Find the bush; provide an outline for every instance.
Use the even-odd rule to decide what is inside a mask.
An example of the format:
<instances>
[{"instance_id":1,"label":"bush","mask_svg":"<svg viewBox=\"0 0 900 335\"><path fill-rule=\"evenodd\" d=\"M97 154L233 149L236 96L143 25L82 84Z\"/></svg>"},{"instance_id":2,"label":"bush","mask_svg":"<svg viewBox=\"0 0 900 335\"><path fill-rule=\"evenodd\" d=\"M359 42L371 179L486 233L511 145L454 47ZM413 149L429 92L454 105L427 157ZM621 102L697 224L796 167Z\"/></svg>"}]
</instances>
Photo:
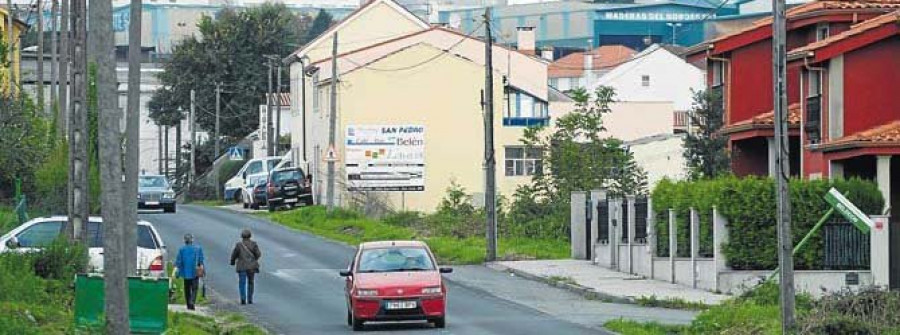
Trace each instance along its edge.
<instances>
[{"instance_id":1,"label":"bush","mask_svg":"<svg viewBox=\"0 0 900 335\"><path fill-rule=\"evenodd\" d=\"M900 333L900 316L897 312L900 307L900 292L892 291L883 291L872 289L867 289L859 292L846 291L825 297L813 303L808 313L803 313L798 320L800 334L895 334Z\"/></svg>"},{"instance_id":2,"label":"bush","mask_svg":"<svg viewBox=\"0 0 900 335\"><path fill-rule=\"evenodd\" d=\"M728 220L728 229L732 232L740 232L740 238L733 238L724 246L723 251L731 268L738 270L755 270L774 269L777 265L776 249L777 245L774 183L772 179L752 177L746 178L725 177L719 179L690 182L673 182L664 180L659 183L653 193L653 205L657 214L656 227L658 238L660 255L668 255L668 225L667 208L675 209L677 217L676 224L679 251L689 250L690 240L688 222L690 208L694 208L701 213L701 249L711 250L712 244L710 213L715 206ZM832 186L844 194L865 213L879 213L883 205L883 199L875 184L861 179L843 180L791 180L790 187L794 244L800 241L830 207L822 198ZM813 236L808 245L795 256L795 266L798 270L822 268L824 241L821 236Z\"/></svg>"}]
</instances>

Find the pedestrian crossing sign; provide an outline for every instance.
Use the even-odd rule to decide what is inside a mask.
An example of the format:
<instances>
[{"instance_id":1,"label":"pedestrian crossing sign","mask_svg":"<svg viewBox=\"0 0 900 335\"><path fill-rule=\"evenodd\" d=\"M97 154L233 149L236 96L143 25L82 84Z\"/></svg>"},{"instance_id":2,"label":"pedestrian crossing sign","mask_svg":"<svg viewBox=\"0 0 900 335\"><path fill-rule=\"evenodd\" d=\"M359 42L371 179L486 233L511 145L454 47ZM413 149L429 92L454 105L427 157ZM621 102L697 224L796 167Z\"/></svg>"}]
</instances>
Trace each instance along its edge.
<instances>
[{"instance_id":1,"label":"pedestrian crossing sign","mask_svg":"<svg viewBox=\"0 0 900 335\"><path fill-rule=\"evenodd\" d=\"M243 150L241 148L237 147L232 147L228 149L227 154L229 160L234 161L240 161L244 160L243 154Z\"/></svg>"}]
</instances>

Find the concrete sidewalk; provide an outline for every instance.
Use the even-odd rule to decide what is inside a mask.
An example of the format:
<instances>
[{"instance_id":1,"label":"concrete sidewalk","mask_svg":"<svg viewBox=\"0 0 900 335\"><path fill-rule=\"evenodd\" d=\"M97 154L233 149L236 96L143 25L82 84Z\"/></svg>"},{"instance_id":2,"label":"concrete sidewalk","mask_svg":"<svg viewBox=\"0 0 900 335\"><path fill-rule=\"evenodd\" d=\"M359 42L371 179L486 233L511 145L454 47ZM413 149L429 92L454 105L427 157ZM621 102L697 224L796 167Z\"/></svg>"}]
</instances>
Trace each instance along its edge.
<instances>
[{"instance_id":1,"label":"concrete sidewalk","mask_svg":"<svg viewBox=\"0 0 900 335\"><path fill-rule=\"evenodd\" d=\"M496 270L511 272L517 275L562 287L586 295L592 295L604 299L619 302L633 302L642 297L647 298L654 297L660 300L680 300L688 302L710 305L718 304L729 298L729 296L669 283L648 279L619 272L604 268L587 261L577 260L542 260L540 261L510 261L490 263L488 266Z\"/></svg>"}]
</instances>

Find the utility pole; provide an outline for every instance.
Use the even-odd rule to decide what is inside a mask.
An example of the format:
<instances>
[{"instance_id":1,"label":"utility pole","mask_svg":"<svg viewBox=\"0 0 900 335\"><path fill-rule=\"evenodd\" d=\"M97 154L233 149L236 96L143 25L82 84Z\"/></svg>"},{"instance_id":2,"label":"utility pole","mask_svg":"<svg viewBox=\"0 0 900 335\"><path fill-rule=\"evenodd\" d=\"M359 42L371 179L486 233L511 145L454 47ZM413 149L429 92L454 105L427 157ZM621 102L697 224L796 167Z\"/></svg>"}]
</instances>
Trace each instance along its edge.
<instances>
[{"instance_id":1,"label":"utility pole","mask_svg":"<svg viewBox=\"0 0 900 335\"><path fill-rule=\"evenodd\" d=\"M38 60L36 65L37 79L37 102L38 107L37 111L42 115L45 110L46 102L44 98L44 28L43 23L44 19L43 2L42 0L36 0L37 21L36 23L38 32L37 41L37 58Z\"/></svg>"},{"instance_id":2,"label":"utility pole","mask_svg":"<svg viewBox=\"0 0 900 335\"><path fill-rule=\"evenodd\" d=\"M171 130L169 126L163 126L164 134L164 145L163 143L164 151L162 156L161 156L164 161L164 170L160 173L162 173L166 176L167 180L171 177L170 171L169 150L169 134Z\"/></svg>"},{"instance_id":3,"label":"utility pole","mask_svg":"<svg viewBox=\"0 0 900 335\"><path fill-rule=\"evenodd\" d=\"M338 34L336 31L333 37L332 56L332 60L331 64L332 70L331 82L329 124L329 152L335 150L336 134L337 91L338 73L337 66L338 44ZM335 162L333 157L328 157L326 197L327 197L327 207L329 212L333 211L335 206Z\"/></svg>"},{"instance_id":4,"label":"utility pole","mask_svg":"<svg viewBox=\"0 0 900 335\"><path fill-rule=\"evenodd\" d=\"M184 188L184 184L182 152L182 148L183 144L182 139L182 122L180 121L176 124L175 129L175 175L176 181L182 191ZM182 112L179 108L180 113Z\"/></svg>"},{"instance_id":5,"label":"utility pole","mask_svg":"<svg viewBox=\"0 0 900 335\"><path fill-rule=\"evenodd\" d=\"M193 188L195 168L196 148L196 125L195 120L196 116L195 109L196 104L195 95L195 90L190 90L190 112L189 125L191 133L190 142L190 158L188 176L188 187L185 196L186 201L190 201L190 194Z\"/></svg>"},{"instance_id":6,"label":"utility pole","mask_svg":"<svg viewBox=\"0 0 900 335\"><path fill-rule=\"evenodd\" d=\"M273 117L272 108L273 78L272 74L273 70L272 64L272 60L270 57L267 61L268 75L268 86L266 98L266 121L265 128L266 138L267 156L274 156L275 154L273 146L272 135L272 115Z\"/></svg>"},{"instance_id":7,"label":"utility pole","mask_svg":"<svg viewBox=\"0 0 900 335\"><path fill-rule=\"evenodd\" d=\"M87 97L87 64L86 43L87 39L86 12L86 0L72 0L71 17L71 26L72 36L70 49L73 66L71 71L72 85L71 89L72 97L72 108L69 116L70 174L70 201L68 231L75 240L81 241L85 231L89 213L88 172L89 167L88 144L88 126L86 101ZM65 94L60 94L61 102L65 101ZM64 11L63 17L70 15ZM61 66L61 73L65 73Z\"/></svg>"},{"instance_id":8,"label":"utility pole","mask_svg":"<svg viewBox=\"0 0 900 335\"><path fill-rule=\"evenodd\" d=\"M126 116L126 149L124 162L125 166L125 179L123 203L125 214L124 239L126 268L129 274L136 274L137 266L136 262L137 234L135 222L138 220L137 207L133 204L138 194L138 184L140 143L139 139L140 125L140 96L141 66L141 30L142 0L130 0L130 12L128 44L128 84Z\"/></svg>"},{"instance_id":9,"label":"utility pole","mask_svg":"<svg viewBox=\"0 0 900 335\"><path fill-rule=\"evenodd\" d=\"M105 308L106 326L110 334L129 334L128 274L127 261L123 258L130 254L126 249L125 226L134 226L137 222L127 222L123 206L125 194L122 185L123 172L121 120L122 111L118 106L117 84L114 39L112 28L112 1L92 1L89 21L90 32L88 36L90 48L90 59L96 66L97 72L96 81L99 116L99 158L101 181L101 198L103 225ZM134 198L130 198L131 202L133 207Z\"/></svg>"},{"instance_id":10,"label":"utility pole","mask_svg":"<svg viewBox=\"0 0 900 335\"><path fill-rule=\"evenodd\" d=\"M484 104L483 109L484 117L485 139L484 165L485 173L485 195L487 252L486 261L492 261L496 260L497 252L497 239L496 232L497 228L496 213L496 191L494 145L493 132L493 115L494 111L493 102L493 77L492 54L491 13L491 7L487 7L484 14L485 26L485 73Z\"/></svg>"},{"instance_id":11,"label":"utility pole","mask_svg":"<svg viewBox=\"0 0 900 335\"><path fill-rule=\"evenodd\" d=\"M308 163L307 158L307 138L306 134L307 130L307 121L306 117L307 113L306 98L306 60L308 57L304 56L300 60L302 69L301 74L301 94L302 122L303 129L302 130L302 153L303 161Z\"/></svg>"},{"instance_id":12,"label":"utility pole","mask_svg":"<svg viewBox=\"0 0 900 335\"><path fill-rule=\"evenodd\" d=\"M777 149L776 164L776 178L778 241L782 327L782 334L788 334L792 332L795 320L794 316L795 308L793 258L792 255L791 213L788 178L790 174L789 153L789 145L787 127L787 116L788 106L786 90L786 33L785 0L773 0L773 79L774 97L773 102L775 122L775 145Z\"/></svg>"},{"instance_id":13,"label":"utility pole","mask_svg":"<svg viewBox=\"0 0 900 335\"><path fill-rule=\"evenodd\" d=\"M67 133L70 122L68 121L71 116L69 105L71 79L70 64L72 57L72 49L70 43L70 35L71 31L70 16L71 12L70 3L71 0L57 0L61 2L60 15L59 35L58 66L58 108L62 121L64 133Z\"/></svg>"},{"instance_id":14,"label":"utility pole","mask_svg":"<svg viewBox=\"0 0 900 335\"><path fill-rule=\"evenodd\" d=\"M158 132L158 144L157 142L158 148L157 147L158 154L157 158L158 166L158 175L165 175L163 167L163 161L164 163L163 154L163 126L157 124Z\"/></svg>"},{"instance_id":15,"label":"utility pole","mask_svg":"<svg viewBox=\"0 0 900 335\"><path fill-rule=\"evenodd\" d=\"M214 149L215 152L213 164L214 165L215 161L220 157L220 109L221 83L216 83L216 105L215 126ZM219 184L219 170L217 167L213 166L215 172L214 182L214 186L216 190L216 198L218 201L221 197L221 188Z\"/></svg>"},{"instance_id":16,"label":"utility pole","mask_svg":"<svg viewBox=\"0 0 900 335\"><path fill-rule=\"evenodd\" d=\"M58 0L51 0L50 28L51 34L50 48L51 55L50 74L51 80L50 95L51 109L56 113L57 123L57 136L63 134L65 128L64 125L65 123L58 108L58 86L59 82L58 73L58 26L57 22L58 16Z\"/></svg>"},{"instance_id":17,"label":"utility pole","mask_svg":"<svg viewBox=\"0 0 900 335\"><path fill-rule=\"evenodd\" d=\"M281 64L282 63L278 62L276 68L277 69L276 76L276 94L275 99L276 107L275 111L276 111L274 138L275 146L274 144L275 155L279 154L280 139L281 119L282 110L281 95L282 80L281 79L282 69Z\"/></svg>"},{"instance_id":18,"label":"utility pole","mask_svg":"<svg viewBox=\"0 0 900 335\"><path fill-rule=\"evenodd\" d=\"M13 63L15 53L14 25L12 0L7 0L7 4L8 12L6 29L7 33L8 55L7 59L11 61L8 62L8 74L7 79L8 83L8 93L12 96L14 85L13 75L14 71L14 61Z\"/></svg>"}]
</instances>

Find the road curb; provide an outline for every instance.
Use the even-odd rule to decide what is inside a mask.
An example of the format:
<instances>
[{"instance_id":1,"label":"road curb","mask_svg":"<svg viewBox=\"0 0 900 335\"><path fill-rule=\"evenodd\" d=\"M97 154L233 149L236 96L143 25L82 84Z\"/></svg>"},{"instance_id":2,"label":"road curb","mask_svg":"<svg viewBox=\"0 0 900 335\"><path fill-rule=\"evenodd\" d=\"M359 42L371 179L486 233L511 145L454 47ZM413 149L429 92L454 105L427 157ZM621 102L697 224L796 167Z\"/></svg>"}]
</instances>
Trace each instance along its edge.
<instances>
[{"instance_id":1,"label":"road curb","mask_svg":"<svg viewBox=\"0 0 900 335\"><path fill-rule=\"evenodd\" d=\"M546 277L529 273L500 264L496 263L486 263L485 266L494 270L510 273L525 279L543 283L547 285L563 289L582 296L586 299L593 300L600 300L613 303L636 304L636 300L632 298L616 296L600 292L590 288L579 285L552 280Z\"/></svg>"}]
</instances>

